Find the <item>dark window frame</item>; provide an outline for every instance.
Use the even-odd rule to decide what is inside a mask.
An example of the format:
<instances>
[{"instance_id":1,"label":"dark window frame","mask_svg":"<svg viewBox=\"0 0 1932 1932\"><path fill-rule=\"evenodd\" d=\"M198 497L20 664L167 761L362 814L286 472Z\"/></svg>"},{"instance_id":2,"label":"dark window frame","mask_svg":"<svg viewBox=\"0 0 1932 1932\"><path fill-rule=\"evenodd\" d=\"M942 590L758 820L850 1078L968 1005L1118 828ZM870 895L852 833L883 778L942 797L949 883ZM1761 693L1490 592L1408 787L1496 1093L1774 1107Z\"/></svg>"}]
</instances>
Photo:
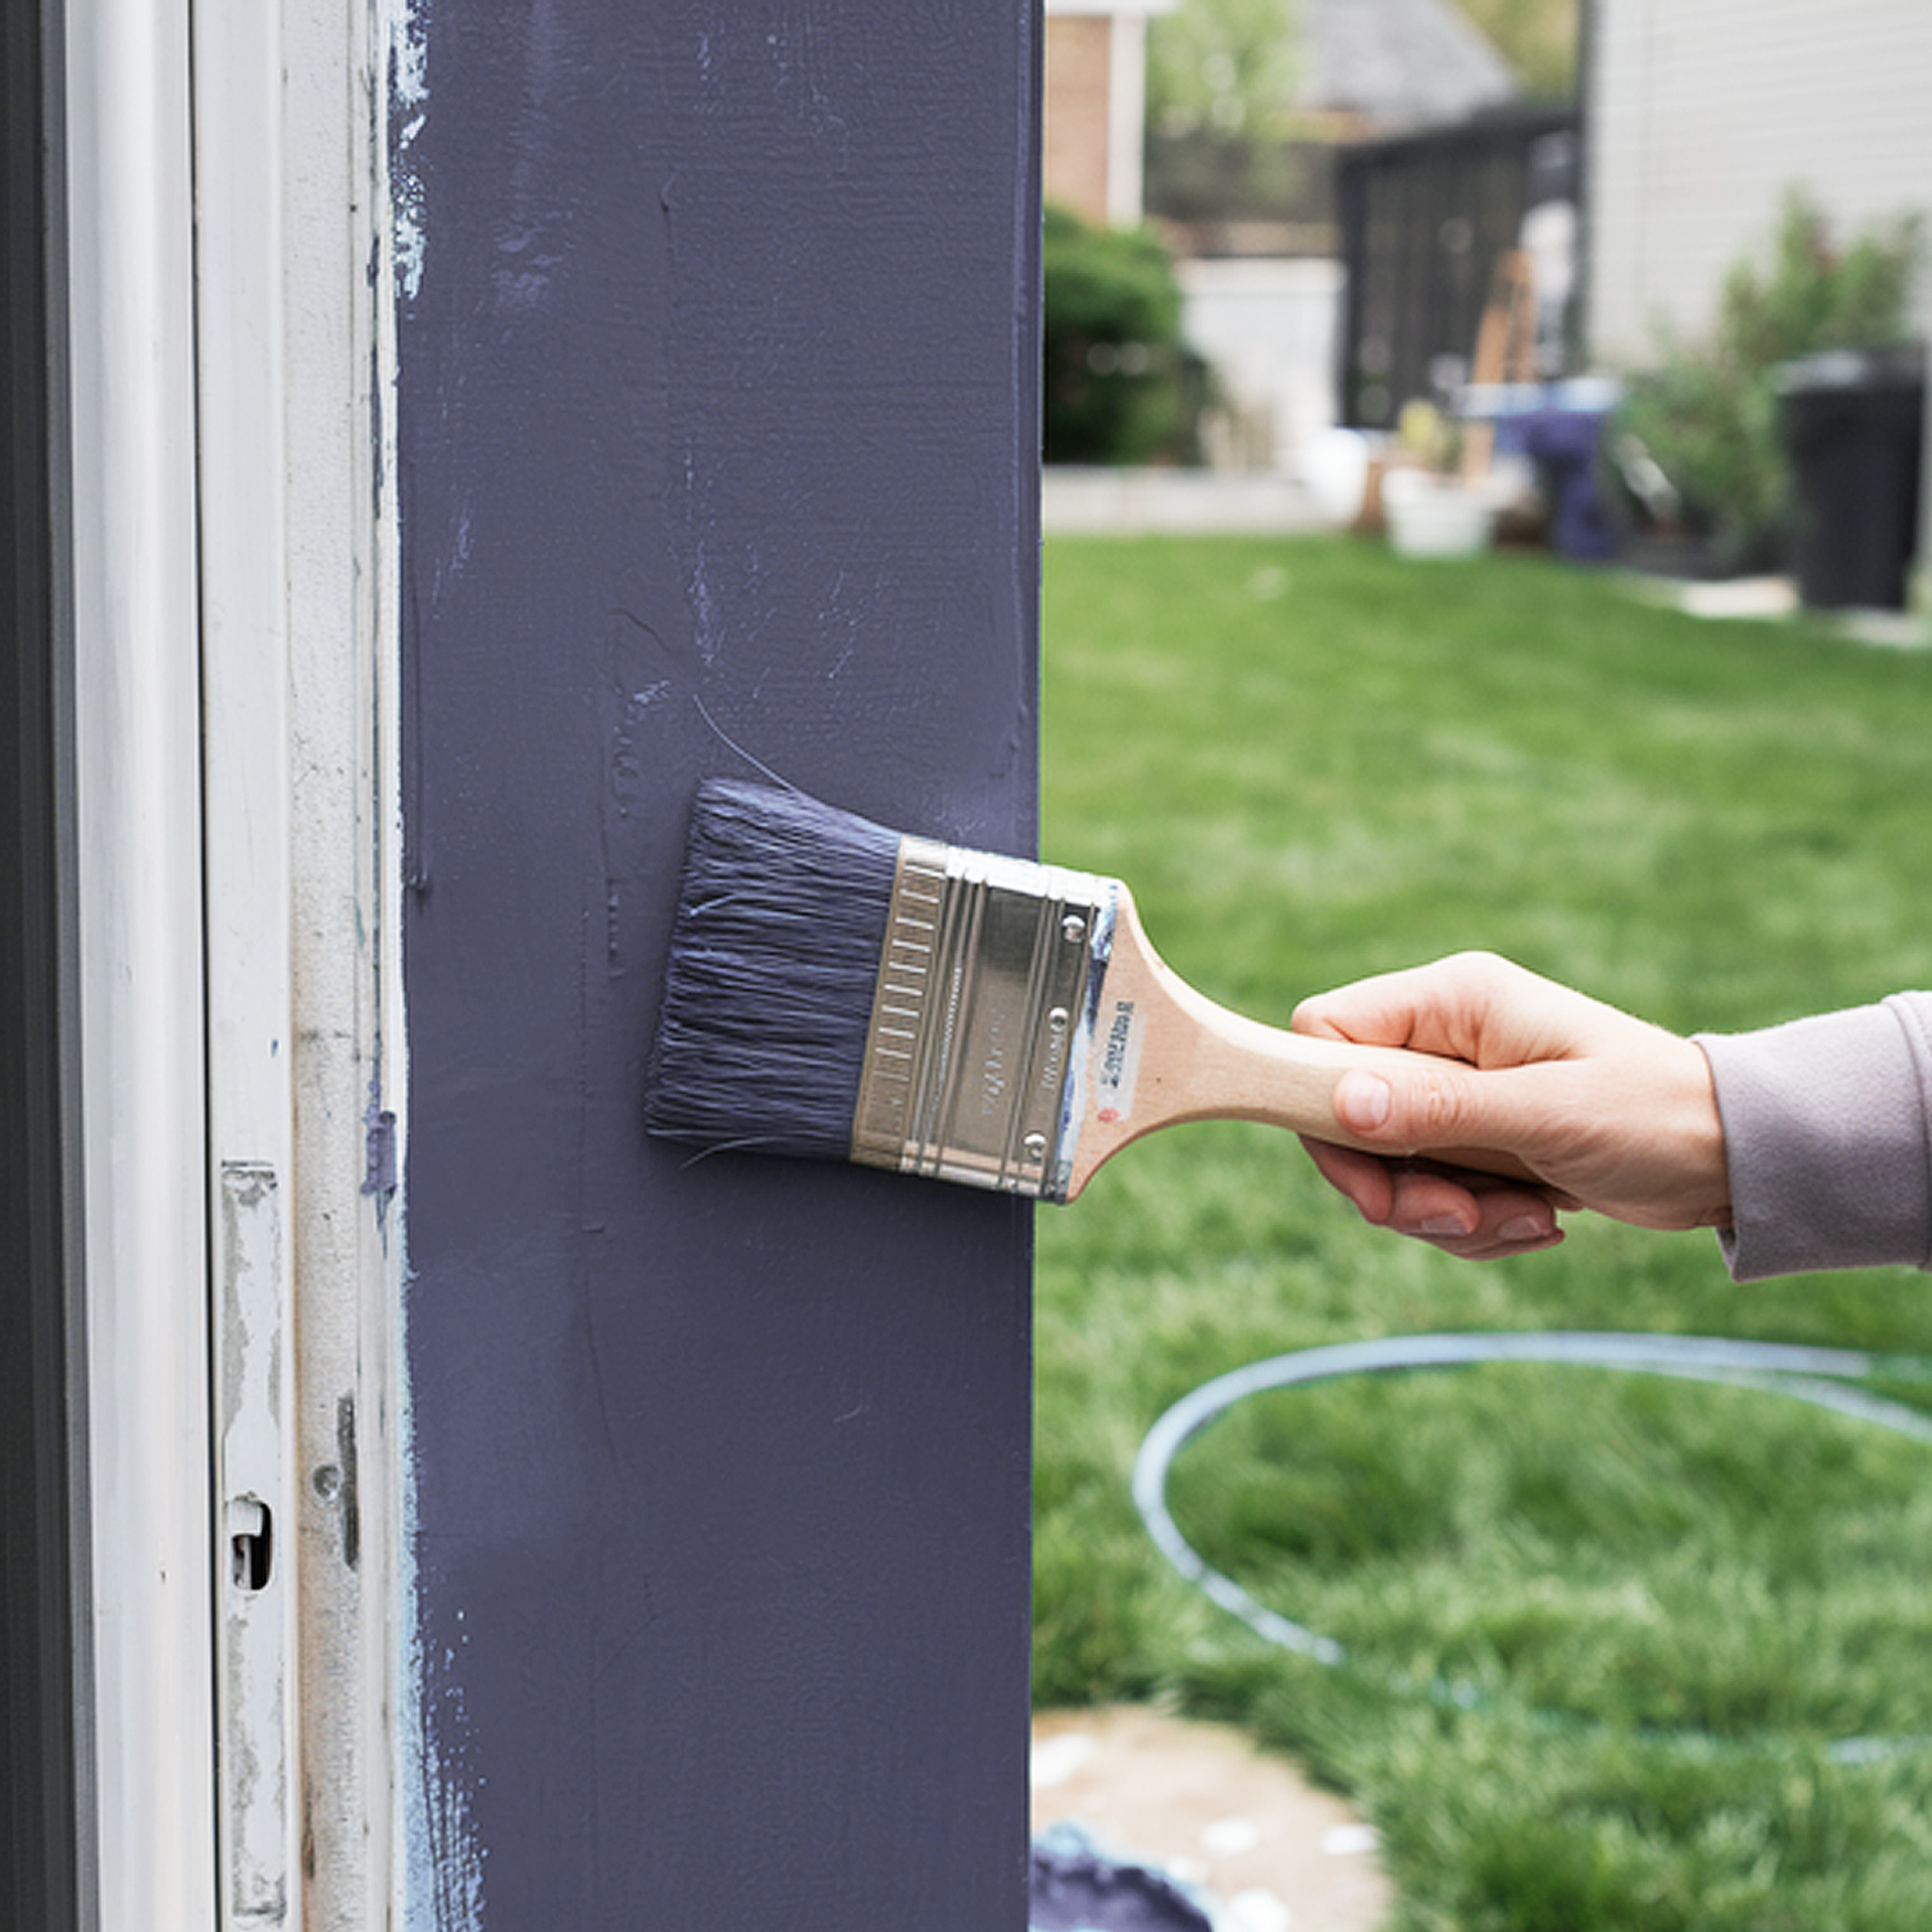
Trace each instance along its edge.
<instances>
[{"instance_id":1,"label":"dark window frame","mask_svg":"<svg viewBox=\"0 0 1932 1932\"><path fill-rule=\"evenodd\" d=\"M5 261L0 293L0 1783L9 1793L0 1845L0 1920L13 1925L76 1932L89 1921L80 1836L85 1740L79 1718L83 1675L78 1596L84 1562L78 1507L83 1473L71 1091L72 938L71 628L66 572L65 282L60 0L7 9L0 27L0 87L5 107L0 153Z\"/></svg>"}]
</instances>

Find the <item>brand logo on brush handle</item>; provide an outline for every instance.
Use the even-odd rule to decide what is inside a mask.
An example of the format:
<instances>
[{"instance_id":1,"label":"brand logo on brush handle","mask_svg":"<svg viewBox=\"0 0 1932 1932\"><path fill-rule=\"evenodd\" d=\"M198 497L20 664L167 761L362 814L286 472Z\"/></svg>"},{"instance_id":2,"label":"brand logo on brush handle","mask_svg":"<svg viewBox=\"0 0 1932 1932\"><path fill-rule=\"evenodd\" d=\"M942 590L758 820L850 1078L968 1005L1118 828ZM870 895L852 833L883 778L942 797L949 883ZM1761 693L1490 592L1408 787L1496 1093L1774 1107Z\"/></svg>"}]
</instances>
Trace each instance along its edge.
<instances>
[{"instance_id":1,"label":"brand logo on brush handle","mask_svg":"<svg viewBox=\"0 0 1932 1932\"><path fill-rule=\"evenodd\" d=\"M1141 1030L1136 1023L1136 1008L1133 1000L1117 999L1113 1004L1101 1048L1099 1068L1095 1078L1095 1118L1109 1124L1132 1116L1140 1057Z\"/></svg>"}]
</instances>

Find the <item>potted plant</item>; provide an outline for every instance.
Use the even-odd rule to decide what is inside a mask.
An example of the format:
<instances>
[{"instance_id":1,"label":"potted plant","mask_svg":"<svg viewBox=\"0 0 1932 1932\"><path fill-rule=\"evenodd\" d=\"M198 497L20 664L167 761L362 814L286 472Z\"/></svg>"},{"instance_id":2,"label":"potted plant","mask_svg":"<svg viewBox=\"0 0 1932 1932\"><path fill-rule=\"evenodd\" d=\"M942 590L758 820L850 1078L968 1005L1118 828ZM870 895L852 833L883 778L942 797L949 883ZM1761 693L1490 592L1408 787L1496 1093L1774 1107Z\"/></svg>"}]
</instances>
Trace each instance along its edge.
<instances>
[{"instance_id":1,"label":"potted plant","mask_svg":"<svg viewBox=\"0 0 1932 1932\"><path fill-rule=\"evenodd\" d=\"M1487 550L1493 538L1496 506L1480 480L1463 474L1464 438L1461 424L1432 403L1414 399L1399 413L1395 452L1381 483L1381 501L1392 548L1404 556L1468 556Z\"/></svg>"}]
</instances>

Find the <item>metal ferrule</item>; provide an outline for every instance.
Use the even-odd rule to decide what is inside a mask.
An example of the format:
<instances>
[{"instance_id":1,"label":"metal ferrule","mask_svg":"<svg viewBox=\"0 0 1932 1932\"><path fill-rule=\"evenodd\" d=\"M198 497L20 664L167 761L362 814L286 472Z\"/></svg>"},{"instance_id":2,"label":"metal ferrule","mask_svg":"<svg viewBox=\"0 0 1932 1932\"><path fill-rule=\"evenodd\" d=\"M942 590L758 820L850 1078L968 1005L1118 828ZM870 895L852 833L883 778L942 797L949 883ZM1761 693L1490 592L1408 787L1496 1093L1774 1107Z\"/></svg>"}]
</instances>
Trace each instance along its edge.
<instances>
[{"instance_id":1,"label":"metal ferrule","mask_svg":"<svg viewBox=\"0 0 1932 1932\"><path fill-rule=\"evenodd\" d=\"M855 1162L1047 1199L1065 1198L1092 997L1111 941L1115 885L1109 880L908 837L901 840L855 1116L852 1155Z\"/></svg>"}]
</instances>

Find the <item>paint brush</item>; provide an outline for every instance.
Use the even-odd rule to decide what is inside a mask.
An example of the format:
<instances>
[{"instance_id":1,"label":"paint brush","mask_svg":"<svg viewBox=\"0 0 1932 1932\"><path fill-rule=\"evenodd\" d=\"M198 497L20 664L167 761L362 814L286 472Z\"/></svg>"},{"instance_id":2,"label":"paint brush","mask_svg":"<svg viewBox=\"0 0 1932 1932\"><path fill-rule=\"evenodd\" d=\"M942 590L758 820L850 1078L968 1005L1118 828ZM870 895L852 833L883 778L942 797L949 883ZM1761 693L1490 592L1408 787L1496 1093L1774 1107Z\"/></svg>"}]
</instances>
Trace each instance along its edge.
<instances>
[{"instance_id":1,"label":"paint brush","mask_svg":"<svg viewBox=\"0 0 1932 1932\"><path fill-rule=\"evenodd\" d=\"M1330 1095L1343 1070L1422 1057L1405 1051L1311 1038L1262 1025L1220 1008L1180 980L1154 952L1122 882L897 833L793 790L713 778L697 793L651 1067L645 1119L654 1134L703 1145L852 1162L1056 1201L1073 1200L1105 1160L1153 1130L1186 1121L1234 1117L1342 1142ZM1484 1155L1443 1150L1438 1159L1493 1171L1508 1164Z\"/></svg>"}]
</instances>

